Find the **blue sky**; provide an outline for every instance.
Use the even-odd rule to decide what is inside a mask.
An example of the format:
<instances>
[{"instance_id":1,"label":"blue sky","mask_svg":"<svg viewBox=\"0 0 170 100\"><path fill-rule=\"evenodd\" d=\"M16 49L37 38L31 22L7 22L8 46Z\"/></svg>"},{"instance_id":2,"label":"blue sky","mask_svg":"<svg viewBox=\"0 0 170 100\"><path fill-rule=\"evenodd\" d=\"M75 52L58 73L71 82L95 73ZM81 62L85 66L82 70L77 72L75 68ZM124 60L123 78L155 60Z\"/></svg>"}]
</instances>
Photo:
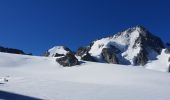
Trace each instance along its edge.
<instances>
[{"instance_id":1,"label":"blue sky","mask_svg":"<svg viewBox=\"0 0 170 100\"><path fill-rule=\"evenodd\" d=\"M158 0L111 0L0 0L0 45L8 47L18 48L23 50L28 53L32 53L38 55L42 54L44 52L49 48L55 45L62 45L67 46L73 50L76 50L79 46L83 46L88 44L92 41L98 38L109 36L133 26L140 25L144 26L156 35L161 37L165 41L170 41L170 1Z\"/></svg>"}]
</instances>

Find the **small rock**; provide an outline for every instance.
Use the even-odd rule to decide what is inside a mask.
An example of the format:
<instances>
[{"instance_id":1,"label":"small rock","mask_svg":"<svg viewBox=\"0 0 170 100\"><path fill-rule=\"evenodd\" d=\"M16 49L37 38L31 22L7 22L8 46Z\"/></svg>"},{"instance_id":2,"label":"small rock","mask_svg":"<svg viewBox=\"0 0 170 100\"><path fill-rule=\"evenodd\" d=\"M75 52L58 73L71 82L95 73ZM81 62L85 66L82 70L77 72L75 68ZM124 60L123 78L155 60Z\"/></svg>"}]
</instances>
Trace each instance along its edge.
<instances>
[{"instance_id":1,"label":"small rock","mask_svg":"<svg viewBox=\"0 0 170 100\"><path fill-rule=\"evenodd\" d=\"M84 54L82 57L81 55L81 60L89 61L96 62L96 60L88 53Z\"/></svg>"},{"instance_id":2,"label":"small rock","mask_svg":"<svg viewBox=\"0 0 170 100\"><path fill-rule=\"evenodd\" d=\"M71 53L67 53L64 57L58 58L56 60L59 64L65 66L63 67L70 66L68 67L78 65L79 63L78 59L74 56L75 55Z\"/></svg>"}]
</instances>

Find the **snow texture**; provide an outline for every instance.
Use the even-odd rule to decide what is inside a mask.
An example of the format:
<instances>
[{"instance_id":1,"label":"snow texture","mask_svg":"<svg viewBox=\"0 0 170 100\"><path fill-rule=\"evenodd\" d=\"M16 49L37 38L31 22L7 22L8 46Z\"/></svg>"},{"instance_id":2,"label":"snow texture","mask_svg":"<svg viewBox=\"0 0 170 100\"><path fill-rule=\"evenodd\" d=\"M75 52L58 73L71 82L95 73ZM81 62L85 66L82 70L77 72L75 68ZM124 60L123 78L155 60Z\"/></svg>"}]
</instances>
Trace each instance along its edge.
<instances>
[{"instance_id":1,"label":"snow texture","mask_svg":"<svg viewBox=\"0 0 170 100\"><path fill-rule=\"evenodd\" d=\"M22 55L10 54L4 53L0 53L0 83L4 83L0 85L0 94L2 94L1 90L2 91L30 97L48 100L169 100L170 96L169 94L170 90L169 84L170 82L170 74L157 71L148 70L141 67L136 67L129 65L130 66L121 65L109 64L90 62L86 62L80 65L72 67L63 67L56 63L55 58L51 57L42 57ZM161 61L157 60L154 62L149 62L154 64L149 67L161 69L161 71L168 71L163 65L166 63L161 62L165 56L170 56L163 53L157 59L162 59ZM4 94L0 95L0 99L4 99ZM5 77L8 81L4 81ZM5 98L10 98L10 96L9 96Z\"/></svg>"}]
</instances>

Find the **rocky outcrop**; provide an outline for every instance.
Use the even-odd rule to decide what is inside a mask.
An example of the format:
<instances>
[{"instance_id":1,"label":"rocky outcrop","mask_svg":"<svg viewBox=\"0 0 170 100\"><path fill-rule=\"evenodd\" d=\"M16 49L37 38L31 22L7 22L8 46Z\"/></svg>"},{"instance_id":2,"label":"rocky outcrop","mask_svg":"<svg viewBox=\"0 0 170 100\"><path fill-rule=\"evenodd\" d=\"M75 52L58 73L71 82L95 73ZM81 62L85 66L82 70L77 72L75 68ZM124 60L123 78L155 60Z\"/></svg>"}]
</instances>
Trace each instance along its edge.
<instances>
[{"instance_id":1,"label":"rocky outcrop","mask_svg":"<svg viewBox=\"0 0 170 100\"><path fill-rule=\"evenodd\" d=\"M10 48L0 47L0 52L8 53L19 54L25 54L22 50Z\"/></svg>"},{"instance_id":2,"label":"rocky outcrop","mask_svg":"<svg viewBox=\"0 0 170 100\"><path fill-rule=\"evenodd\" d=\"M148 60L146 51L142 50L141 50L139 54L136 54L138 55L134 57L133 61L133 65L136 65L134 66L139 65L140 65L144 66L147 62Z\"/></svg>"},{"instance_id":3,"label":"rocky outcrop","mask_svg":"<svg viewBox=\"0 0 170 100\"><path fill-rule=\"evenodd\" d=\"M81 58L81 60L88 61L96 62L95 58L94 58L88 53L90 49L90 47L81 47L77 50L76 55L76 56L80 56Z\"/></svg>"},{"instance_id":4,"label":"rocky outcrop","mask_svg":"<svg viewBox=\"0 0 170 100\"><path fill-rule=\"evenodd\" d=\"M109 48L104 48L102 51L102 56L103 58L107 63L118 64L119 62L117 58L115 53Z\"/></svg>"},{"instance_id":5,"label":"rocky outcrop","mask_svg":"<svg viewBox=\"0 0 170 100\"><path fill-rule=\"evenodd\" d=\"M78 48L78 49L76 53L77 56L84 56L82 55L87 54L90 49L89 47L82 47Z\"/></svg>"},{"instance_id":6,"label":"rocky outcrop","mask_svg":"<svg viewBox=\"0 0 170 100\"><path fill-rule=\"evenodd\" d=\"M170 56L168 59L168 62L170 62Z\"/></svg>"},{"instance_id":7,"label":"rocky outcrop","mask_svg":"<svg viewBox=\"0 0 170 100\"><path fill-rule=\"evenodd\" d=\"M71 53L67 53L64 57L57 58L56 61L61 65L65 67L68 66L68 67L78 65L79 63L78 59L74 56L75 55Z\"/></svg>"},{"instance_id":8,"label":"rocky outcrop","mask_svg":"<svg viewBox=\"0 0 170 100\"><path fill-rule=\"evenodd\" d=\"M87 53L81 56L81 60L88 61L96 62L95 58L93 58L87 51Z\"/></svg>"}]
</instances>

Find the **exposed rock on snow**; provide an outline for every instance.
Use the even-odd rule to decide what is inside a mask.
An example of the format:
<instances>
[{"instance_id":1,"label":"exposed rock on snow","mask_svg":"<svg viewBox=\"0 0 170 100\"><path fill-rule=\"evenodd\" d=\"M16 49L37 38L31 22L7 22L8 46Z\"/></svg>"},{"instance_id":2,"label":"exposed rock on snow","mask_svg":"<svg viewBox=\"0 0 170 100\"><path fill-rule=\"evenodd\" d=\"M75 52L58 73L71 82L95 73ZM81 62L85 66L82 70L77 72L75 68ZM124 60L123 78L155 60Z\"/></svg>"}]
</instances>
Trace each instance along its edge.
<instances>
[{"instance_id":1,"label":"exposed rock on snow","mask_svg":"<svg viewBox=\"0 0 170 100\"><path fill-rule=\"evenodd\" d=\"M88 47L82 47L78 48L78 49L76 53L77 56L82 56L88 52L89 52L90 48Z\"/></svg>"},{"instance_id":2,"label":"exposed rock on snow","mask_svg":"<svg viewBox=\"0 0 170 100\"><path fill-rule=\"evenodd\" d=\"M72 53L72 52L69 48L62 46L56 46L52 48L47 51L44 55L44 56L51 57L58 57L66 55L68 53Z\"/></svg>"},{"instance_id":3,"label":"exposed rock on snow","mask_svg":"<svg viewBox=\"0 0 170 100\"><path fill-rule=\"evenodd\" d=\"M86 54L85 52L85 54L81 56L81 60L89 61L96 62L95 58L93 57L87 52Z\"/></svg>"},{"instance_id":4,"label":"exposed rock on snow","mask_svg":"<svg viewBox=\"0 0 170 100\"><path fill-rule=\"evenodd\" d=\"M76 56L80 56L81 58L81 60L90 61L96 62L95 58L93 57L88 53L90 49L90 47L81 47L77 50L76 55Z\"/></svg>"},{"instance_id":5,"label":"exposed rock on snow","mask_svg":"<svg viewBox=\"0 0 170 100\"><path fill-rule=\"evenodd\" d=\"M117 58L115 53L109 48L103 48L102 52L102 56L107 63L118 64L119 63L118 58Z\"/></svg>"},{"instance_id":6,"label":"exposed rock on snow","mask_svg":"<svg viewBox=\"0 0 170 100\"><path fill-rule=\"evenodd\" d=\"M141 50L141 52L137 54L138 55L134 57L133 60L133 64L136 65L142 65L143 66L147 63L148 59L146 55L146 52Z\"/></svg>"},{"instance_id":7,"label":"exposed rock on snow","mask_svg":"<svg viewBox=\"0 0 170 100\"><path fill-rule=\"evenodd\" d=\"M75 55L71 53L67 53L64 57L58 58L56 60L59 64L65 67L68 66L72 66L80 64L79 63L78 59L74 56Z\"/></svg>"}]
</instances>

